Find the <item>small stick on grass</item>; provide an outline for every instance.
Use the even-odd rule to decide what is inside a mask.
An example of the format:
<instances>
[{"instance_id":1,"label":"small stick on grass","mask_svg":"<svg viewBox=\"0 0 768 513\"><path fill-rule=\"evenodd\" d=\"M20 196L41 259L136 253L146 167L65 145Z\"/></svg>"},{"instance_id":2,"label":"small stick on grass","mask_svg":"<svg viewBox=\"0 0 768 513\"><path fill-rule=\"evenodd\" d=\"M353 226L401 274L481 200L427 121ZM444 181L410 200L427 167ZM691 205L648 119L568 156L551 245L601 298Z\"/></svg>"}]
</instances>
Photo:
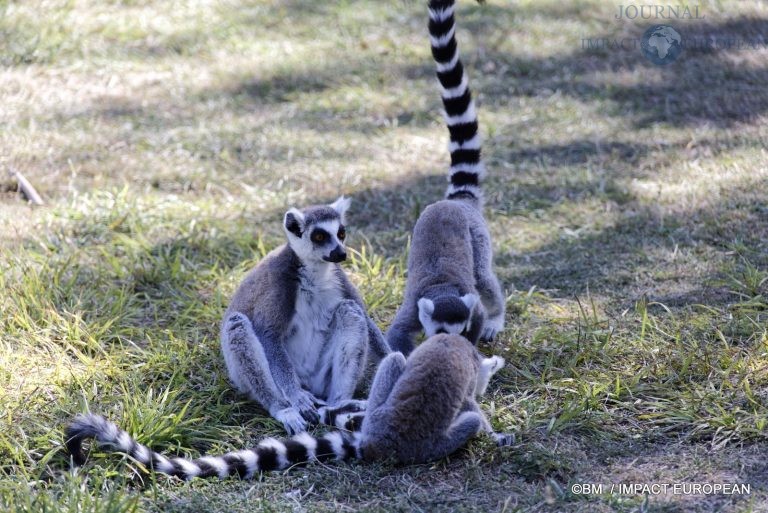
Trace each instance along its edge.
<instances>
[{"instance_id":1,"label":"small stick on grass","mask_svg":"<svg viewBox=\"0 0 768 513\"><path fill-rule=\"evenodd\" d=\"M43 199L29 181L18 171L10 170L9 174L17 180L19 188L23 195L31 202L36 205L43 205L44 203Z\"/></svg>"}]
</instances>

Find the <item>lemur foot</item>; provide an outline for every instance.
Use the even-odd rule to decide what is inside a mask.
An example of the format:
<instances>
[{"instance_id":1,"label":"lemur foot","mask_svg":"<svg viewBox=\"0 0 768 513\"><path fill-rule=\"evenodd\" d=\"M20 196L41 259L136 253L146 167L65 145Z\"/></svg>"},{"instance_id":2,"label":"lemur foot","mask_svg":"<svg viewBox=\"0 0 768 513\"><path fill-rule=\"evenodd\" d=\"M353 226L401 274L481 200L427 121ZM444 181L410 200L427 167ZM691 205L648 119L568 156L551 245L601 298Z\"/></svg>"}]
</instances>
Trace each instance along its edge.
<instances>
[{"instance_id":1,"label":"lemur foot","mask_svg":"<svg viewBox=\"0 0 768 513\"><path fill-rule=\"evenodd\" d=\"M297 434L306 431L308 426L307 422L297 408L293 407L289 407L278 411L272 416L282 423L286 431L290 435Z\"/></svg>"},{"instance_id":2,"label":"lemur foot","mask_svg":"<svg viewBox=\"0 0 768 513\"><path fill-rule=\"evenodd\" d=\"M476 395L481 396L485 394L490 378L504 366L505 360L499 356L491 356L491 357L481 359L476 388Z\"/></svg>"},{"instance_id":3,"label":"lemur foot","mask_svg":"<svg viewBox=\"0 0 768 513\"><path fill-rule=\"evenodd\" d=\"M484 372L487 372L489 376L492 376L502 368L504 367L505 361L503 357L497 356L495 355L488 358L484 358L481 363L481 365L483 368Z\"/></svg>"},{"instance_id":4,"label":"lemur foot","mask_svg":"<svg viewBox=\"0 0 768 513\"><path fill-rule=\"evenodd\" d=\"M512 433L497 433L493 432L495 433L491 433L492 438L494 439L497 445L501 447L506 446L512 446L515 442L515 435Z\"/></svg>"},{"instance_id":5,"label":"lemur foot","mask_svg":"<svg viewBox=\"0 0 768 513\"><path fill-rule=\"evenodd\" d=\"M486 342L492 341L496 336L499 333L503 330L504 324L504 320L503 316L499 316L489 319L487 319L484 325L483 331L480 337L480 340Z\"/></svg>"}]
</instances>

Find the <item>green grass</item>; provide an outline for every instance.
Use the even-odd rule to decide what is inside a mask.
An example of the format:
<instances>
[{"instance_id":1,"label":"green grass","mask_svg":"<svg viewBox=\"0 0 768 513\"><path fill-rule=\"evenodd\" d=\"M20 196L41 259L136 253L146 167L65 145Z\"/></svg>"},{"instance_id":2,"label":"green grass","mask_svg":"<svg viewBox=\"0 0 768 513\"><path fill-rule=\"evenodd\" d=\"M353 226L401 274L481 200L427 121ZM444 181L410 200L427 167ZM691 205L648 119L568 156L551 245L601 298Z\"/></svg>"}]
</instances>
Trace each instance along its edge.
<instances>
[{"instance_id":1,"label":"green grass","mask_svg":"<svg viewBox=\"0 0 768 513\"><path fill-rule=\"evenodd\" d=\"M84 469L71 471L62 448L64 424L75 414L89 409L106 414L155 449L190 456L239 448L282 433L279 425L229 385L218 348L218 325L229 298L246 271L283 240L280 219L287 208L351 195L350 242L355 256L345 265L379 325L386 329L402 296L410 229L422 208L442 195L447 157L421 2L182 1L64 1L0 2L0 144L5 149L0 166L22 171L47 199L46 207L32 209L18 196L11 178L0 178L0 510L15 512L380 511L610 511L721 512L765 511L768 395L768 94L765 50L689 51L669 67L652 67L635 51L584 50L581 38L633 38L643 33L645 23L614 20L616 6L598 1L461 3L459 39L479 105L488 165L486 214L494 238L497 271L509 295L507 329L483 351L504 356L508 366L494 378L483 405L496 428L517 434L516 446L501 451L481 436L458 454L433 464L397 468L383 464L316 465L245 481L180 483L162 476L146 476L134 461L95 454ZM706 19L670 22L686 36L748 37L765 34L768 12L760 3L725 1L701 6ZM751 496L675 496L573 495L573 483L659 483L751 483Z\"/></svg>"}]
</instances>

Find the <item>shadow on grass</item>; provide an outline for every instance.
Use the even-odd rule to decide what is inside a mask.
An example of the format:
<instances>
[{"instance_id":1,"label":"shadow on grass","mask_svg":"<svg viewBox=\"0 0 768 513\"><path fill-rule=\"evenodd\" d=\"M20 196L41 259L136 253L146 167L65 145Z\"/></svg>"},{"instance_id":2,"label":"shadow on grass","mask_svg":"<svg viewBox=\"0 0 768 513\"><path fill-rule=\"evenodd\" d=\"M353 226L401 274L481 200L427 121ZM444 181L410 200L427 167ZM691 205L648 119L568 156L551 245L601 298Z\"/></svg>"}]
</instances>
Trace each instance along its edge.
<instances>
[{"instance_id":1,"label":"shadow on grass","mask_svg":"<svg viewBox=\"0 0 768 513\"><path fill-rule=\"evenodd\" d=\"M473 71L474 87L486 105L479 110L508 108L508 101L516 96L543 97L560 93L607 110L610 116L627 119L632 126L643 129L660 123L683 129L698 126L732 127L753 121L768 111L768 70L759 52L748 48L740 51L687 51L677 62L665 67L655 67L645 61L638 51L581 50L579 41L574 41L574 52L549 58L527 58L491 46L467 57ZM427 82L435 75L432 63L400 64L383 61L379 67L371 67L365 54L330 64L321 59L302 70L278 70L269 77L236 78L233 84L192 94L177 105L167 105L168 99L143 99L113 100L76 112L58 112L55 117L56 123L75 118L105 120L121 127L127 122L136 124L138 144L144 144L144 140L167 139L169 130L194 126L200 113L194 107L210 102L224 101L223 109L232 116L247 116L251 135L263 134L272 125L324 133L328 132L372 134L398 126L423 127L433 124L437 98L422 109L405 108L381 114L393 118L382 121L375 112L361 113L361 105L315 103L307 108L291 109L267 115L266 109L307 95L326 92L348 83L350 78L362 72L364 83L376 83L396 77ZM607 154L635 166L644 154L668 143L649 144L623 140L600 142L580 140L538 147L515 147L514 137L505 137L514 148L507 152L502 148L487 156L513 162L542 162L558 167L583 164L591 154ZM204 141L189 150L198 160L209 160L224 152L243 163L264 161L289 162L294 149L283 141L270 140L268 148L254 147L253 139L224 137L209 151ZM768 31L768 20L738 18L715 23L686 23L677 28L688 38L758 39ZM515 7L488 5L472 8L462 24L481 41L502 40L508 25L519 16ZM624 25L609 19L616 29L605 33L583 35L587 38L640 38L640 27ZM656 83L641 83L623 78L620 73L639 69L661 74ZM531 12L548 17L566 14L581 15L583 7L563 6L557 9L550 5ZM289 8L292 16L328 15L327 9L296 2ZM62 168L92 157L90 150L81 154L63 154L58 160ZM325 147L328 157L344 160L356 156L334 151ZM495 71L481 74L478 70L491 65Z\"/></svg>"},{"instance_id":2,"label":"shadow on grass","mask_svg":"<svg viewBox=\"0 0 768 513\"><path fill-rule=\"evenodd\" d=\"M763 86L768 80L768 68L758 48L714 50L699 46L689 49L673 64L661 67L648 63L637 49L629 50L581 49L581 41L574 41L574 52L560 56L535 59L520 57L489 45L477 54L464 57L473 70L474 87L491 109L515 96L544 97L557 93L568 95L583 102L599 104L609 100L609 114L616 117L626 117L636 128L646 128L661 123L677 127L708 125L726 128L754 121L768 111L768 91ZM760 45L768 31L768 20L743 17L720 22L682 23L677 27L688 40L745 41ZM351 66L335 65L318 69L294 79L277 76L269 80L246 83L233 90L259 94L254 99L270 98L269 91L317 91L362 67L362 62ZM505 29L503 21L515 19L514 7L488 5L475 9L479 14L464 25L472 34L489 34L489 26L499 33L487 36L487 40L499 40ZM435 75L432 62L389 67L388 74L396 73L408 80L428 81ZM612 32L583 35L585 39L640 39L644 27L617 25ZM625 80L620 73L639 70L658 72L661 76L652 83ZM332 108L312 109L309 119L346 117L344 104ZM432 119L430 112L425 110L403 114L404 122L421 126ZM361 122L351 128L362 131L371 130L371 126ZM300 126L305 125L306 117L300 115L290 121ZM478 70L490 65L495 71L481 74ZM632 148L618 146L610 150L632 152ZM520 156L524 158L536 149L523 149ZM345 124L342 131L350 128Z\"/></svg>"},{"instance_id":3,"label":"shadow on grass","mask_svg":"<svg viewBox=\"0 0 768 513\"><path fill-rule=\"evenodd\" d=\"M507 241L497 241L496 266L505 286L523 291L533 288L546 289L555 297L569 298L590 291L618 301L623 309L645 295L670 307L698 304L721 307L738 299L723 280L727 262L738 262L741 257L759 267L768 267L768 211L750 191L736 189L723 192L719 201L713 205L673 214L663 214L652 206L640 204L625 192L619 192L624 215L601 229L558 231L551 241L530 251L518 251ZM429 175L386 187L370 188L354 193L349 223L353 247L360 247L364 236L376 251L390 258L398 258L402 253L417 217L426 205L442 197L445 186L445 175ZM516 183L515 197L537 199L526 209L518 208L510 215L493 215L510 208L509 198L491 195L487 204L486 214L490 223L503 232L513 217L534 220L548 215L570 196L577 201L616 204L617 196L611 191L625 191L622 182L613 178L596 177L575 189L566 187L547 191L539 184ZM152 253L166 255L162 261L173 262L175 253L181 252L198 267L215 265L224 270L233 268L256 247L255 243L242 247L249 236L234 232L228 234L224 232L202 244L211 251L199 251L185 241L170 240L153 249ZM281 243L280 223L283 211L265 213L272 243ZM237 258L220 254L221 247L238 248ZM334 197L319 197L313 202L330 203ZM490 177L486 188L493 189L495 180ZM168 285L165 279L157 279L159 286Z\"/></svg>"},{"instance_id":4,"label":"shadow on grass","mask_svg":"<svg viewBox=\"0 0 768 513\"><path fill-rule=\"evenodd\" d=\"M762 53L750 47L725 51L694 48L686 51L674 64L658 68L645 61L637 48L627 50L583 49L581 40L573 41L573 52L548 58L527 58L498 48L511 32L525 29L519 25L523 17L592 20L596 6L578 3L574 5L500 5L467 6L461 21L462 29L470 32L484 49L475 55L467 54L475 79L475 88L491 104L511 96L544 96L558 92L588 103L608 101L612 103L611 115L630 118L637 128L662 123L680 127L708 124L724 127L750 122L768 111L768 70ZM179 107L178 114L164 120L151 115L163 105L150 105L141 110L141 99L135 105L107 106L82 113L82 117L123 118L139 117L141 125L155 124L158 132L186 123L184 114L191 104L222 96L248 98L250 103L265 104L286 102L298 95L325 91L360 73L371 73L370 54L361 51L361 56L328 65L318 55L318 63L299 73L281 72L266 78L249 78L230 88L218 91L208 91ZM745 41L765 44L768 20L745 17L715 21L681 21L675 26L684 37L692 40ZM213 34L247 27L264 30L264 39L268 38L271 25L281 22L280 16L263 18L269 9L256 9L247 2L226 6L229 25L209 28ZM293 0L274 7L275 12L288 16L296 27L334 22L334 7ZM150 59L165 52L176 53L192 52L202 44L195 35L182 32L176 37L161 39L169 48L143 48L130 42L133 58ZM604 15L608 30L600 33L584 33L583 39L639 39L645 27L621 23L606 11ZM421 62L415 65L394 66L383 57L378 65L382 75L421 80L434 75L432 62ZM360 112L340 104L332 109L319 107L307 114L293 113L286 122L311 128L323 117L352 117ZM656 70L662 75L657 83L628 83L615 73L639 69ZM428 123L433 113L426 111L403 113L400 123ZM406 19L415 24L424 17L423 11L413 11ZM363 131L381 127L362 123L350 128ZM32 37L24 35L14 37L14 27L5 27L10 39ZM493 65L495 71L479 74L487 65ZM72 113L62 111L61 118L72 118ZM332 124L322 125L322 130L334 129ZM36 59L34 55L20 60Z\"/></svg>"},{"instance_id":5,"label":"shadow on grass","mask_svg":"<svg viewBox=\"0 0 768 513\"><path fill-rule=\"evenodd\" d=\"M714 205L669 215L639 203L628 191L628 183L650 171L646 161L661 155L672 158L684 150L683 144L652 146L605 140L598 144L578 139L569 145L549 145L512 152L508 158L523 168L526 162L538 164L541 174L508 172L496 165L489 165L486 217L498 233L496 265L507 289L527 290L533 287L551 290L554 296L571 297L589 290L628 303L646 294L670 306L697 303L719 306L734 298L725 286L712 286L718 276L707 262L713 255L737 251L756 265L768 265L768 212L756 191L726 190ZM283 209L258 213L258 234L252 220L202 222L196 232L167 237L140 256L120 264L128 267L115 277L144 307L145 315L133 319L140 326L175 318L175 309L186 303L205 304L215 298L225 306L226 299L217 295L215 282L261 252L283 242L281 221ZM360 247L367 239L373 250L391 259L401 256L418 215L427 204L442 198L446 184L444 170L436 173L354 192L349 221L352 247ZM572 204L608 205L618 209L622 215L597 230L591 227L582 232L579 226L557 227L563 209ZM519 220L557 225L555 232L540 246L522 251L504 234ZM101 250L110 230L87 217L69 229L76 234L107 233L78 247L78 251ZM93 283L86 279L68 293L72 296L61 304L70 308ZM579 180L569 180L575 169L601 167L601 172L580 176ZM313 197L311 202L331 203L336 197ZM87 269L83 276L93 276L93 271ZM215 338L215 326L207 332ZM178 223L187 226L189 218Z\"/></svg>"},{"instance_id":6,"label":"shadow on grass","mask_svg":"<svg viewBox=\"0 0 768 513\"><path fill-rule=\"evenodd\" d=\"M768 92L762 86L768 79L768 70L764 56L765 35L768 31L768 20L743 17L715 23L682 23L673 25L682 35L684 41L696 41L673 64L657 67L646 61L640 52L639 44L631 49L583 48L583 41L574 41L574 51L570 54L544 59L529 59L490 49L479 59L478 67L492 63L499 71L482 90L486 97L502 96L511 89L517 95L536 97L561 93L585 102L608 100L613 104L611 115L629 117L636 127L643 128L660 122L679 127L707 124L722 127L751 122L768 112ZM645 27L622 25L612 20L616 25L614 30L606 33L584 34L582 38L600 41L640 40ZM633 71L639 69L657 70L661 78L651 83L634 83L619 75L624 71ZM735 45L734 41L748 42L744 48L711 49L704 45L704 41Z\"/></svg>"},{"instance_id":7,"label":"shadow on grass","mask_svg":"<svg viewBox=\"0 0 768 513\"><path fill-rule=\"evenodd\" d=\"M149 8L148 13L141 12L142 5L136 4L137 12L117 25L104 13L96 13L102 20L84 28L71 20L95 13L87 13L88 7L65 2L48 8L44 17L20 14L11 9L8 17L5 4L0 7L0 48L0 63L12 67L22 67L32 64L48 64L87 54L103 58L150 61L158 61L170 57L204 57L210 55L212 49L226 42L235 33L261 33L265 39L270 37L271 30L288 20L296 27L310 27L320 19L333 14L333 8L316 2L289 0L273 5L234 0L214 5L211 13L195 12L186 22L157 25L144 22L134 24L135 19L151 18L154 13ZM156 16L161 19L170 14L159 8ZM194 16L208 15L207 19L195 20Z\"/></svg>"},{"instance_id":8,"label":"shadow on grass","mask_svg":"<svg viewBox=\"0 0 768 513\"><path fill-rule=\"evenodd\" d=\"M768 212L757 209L757 205L744 204L735 209L734 204L727 201L714 207L673 215L661 215L651 208L636 207L611 227L593 233L563 236L531 253L499 255L500 265L509 265L512 270L506 273L520 290L533 288L556 289L555 295L571 296L581 294L588 290L620 300L622 309L647 293L651 300L675 306L697 303L713 306L722 306L736 299L727 286L716 284L724 277L722 265L728 261L736 261L739 254L757 266L768 265L766 238L768 231ZM712 263L719 267L713 270Z\"/></svg>"}]
</instances>

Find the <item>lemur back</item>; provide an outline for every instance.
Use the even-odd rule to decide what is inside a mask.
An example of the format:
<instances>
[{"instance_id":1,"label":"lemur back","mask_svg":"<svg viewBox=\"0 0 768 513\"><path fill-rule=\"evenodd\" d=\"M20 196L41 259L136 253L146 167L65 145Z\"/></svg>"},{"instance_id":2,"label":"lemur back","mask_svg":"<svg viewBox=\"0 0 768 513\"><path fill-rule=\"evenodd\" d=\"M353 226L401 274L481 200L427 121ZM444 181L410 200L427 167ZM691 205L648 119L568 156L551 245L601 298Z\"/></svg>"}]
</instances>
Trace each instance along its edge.
<instances>
[{"instance_id":1,"label":"lemur back","mask_svg":"<svg viewBox=\"0 0 768 513\"><path fill-rule=\"evenodd\" d=\"M429 336L438 333L462 333L474 343L481 339L492 339L504 326L505 298L492 268L492 246L489 232L482 214L482 196L481 181L485 174L476 110L458 50L455 34L454 0L429 0L429 30L432 53L437 67L437 73L450 139L449 148L451 159L449 170L449 185L444 199L428 206L420 216L414 228L408 264L408 275L404 300L387 334L387 340L390 347L407 355L413 348L415 335L422 330Z\"/></svg>"},{"instance_id":2,"label":"lemur back","mask_svg":"<svg viewBox=\"0 0 768 513\"><path fill-rule=\"evenodd\" d=\"M108 451L123 452L149 469L184 479L237 476L247 480L260 472L285 469L294 465L315 461L357 459L362 457L368 460L393 460L400 463L420 463L440 458L453 452L482 430L488 432L499 445L510 445L512 436L493 433L474 396L483 394L489 378L504 365L503 359L496 357L481 359L474 347L463 337L456 335L439 335L428 340L417 349L407 363L401 353L392 353L381 362L374 379L366 413L361 411L358 403L351 401L327 414L329 419L343 411L364 416L361 432L332 431L320 437L314 437L305 432L287 440L265 439L254 448L194 459L168 457L141 444L112 422L99 415L92 414L78 415L67 428L65 444L75 464L82 465L85 461L82 444L86 439L93 438L98 446ZM337 415L343 425L348 426L347 417Z\"/></svg>"},{"instance_id":3,"label":"lemur back","mask_svg":"<svg viewBox=\"0 0 768 513\"><path fill-rule=\"evenodd\" d=\"M418 347L406 360L401 353L390 354L382 362L376 375L363 421L359 445L361 456L367 460L391 459L404 464L432 461L446 456L457 450L480 431L489 433L499 445L508 445L512 440L511 435L495 434L475 399L484 393L490 377L503 366L504 361L501 357L482 358L476 349L466 338L459 335L439 334L430 338Z\"/></svg>"}]
</instances>

